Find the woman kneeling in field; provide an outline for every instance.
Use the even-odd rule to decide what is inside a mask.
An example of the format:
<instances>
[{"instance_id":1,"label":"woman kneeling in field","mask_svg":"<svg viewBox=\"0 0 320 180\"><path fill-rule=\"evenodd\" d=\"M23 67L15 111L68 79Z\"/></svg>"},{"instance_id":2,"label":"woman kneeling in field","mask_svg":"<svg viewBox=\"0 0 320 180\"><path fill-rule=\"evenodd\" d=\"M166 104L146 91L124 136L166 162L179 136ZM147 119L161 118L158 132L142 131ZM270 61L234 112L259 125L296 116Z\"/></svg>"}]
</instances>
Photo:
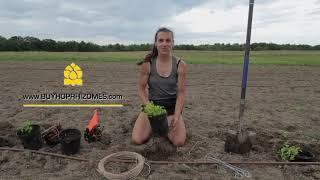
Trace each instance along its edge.
<instances>
[{"instance_id":1,"label":"woman kneeling in field","mask_svg":"<svg viewBox=\"0 0 320 180\"><path fill-rule=\"evenodd\" d=\"M156 105L164 106L168 115L167 119L168 121L169 131L167 135L170 141L176 146L183 146L186 139L186 130L184 121L181 113L183 108L185 96L185 83L186 65L184 61L173 56L172 52L174 40L173 39L173 32L166 28L161 28L157 30L153 47L152 52L147 55L143 61L139 63L140 67L138 87L138 93L144 105L145 105L152 101ZM147 115L143 112L141 112L138 117L133 128L132 137L133 142L137 144L141 144L148 140L152 131ZM146 88L148 84L148 93L146 92L147 88Z\"/></svg>"}]
</instances>

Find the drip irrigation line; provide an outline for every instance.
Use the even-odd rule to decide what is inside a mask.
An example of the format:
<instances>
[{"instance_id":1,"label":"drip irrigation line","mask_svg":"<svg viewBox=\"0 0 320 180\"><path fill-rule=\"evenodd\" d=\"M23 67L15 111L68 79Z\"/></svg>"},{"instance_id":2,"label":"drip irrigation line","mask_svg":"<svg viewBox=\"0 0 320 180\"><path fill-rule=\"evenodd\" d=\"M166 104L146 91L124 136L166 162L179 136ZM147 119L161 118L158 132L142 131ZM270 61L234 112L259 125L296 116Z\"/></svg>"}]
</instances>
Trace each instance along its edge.
<instances>
[{"instance_id":1,"label":"drip irrigation line","mask_svg":"<svg viewBox=\"0 0 320 180\"><path fill-rule=\"evenodd\" d=\"M232 164L256 165L320 165L320 162L286 162L266 161L226 161L227 163ZM70 156L54 153L40 151L23 149L12 148L0 147L0 150L5 150L19 152L32 152L32 153L45 155L57 157L74 160L86 162L87 162L91 161L89 159L81 158ZM185 161L156 161L148 160L146 161L150 164L184 164L219 164L216 162L210 162L205 160ZM121 159L113 159L114 162L121 162L132 163L136 161ZM97 162L100 160L96 160Z\"/></svg>"}]
</instances>

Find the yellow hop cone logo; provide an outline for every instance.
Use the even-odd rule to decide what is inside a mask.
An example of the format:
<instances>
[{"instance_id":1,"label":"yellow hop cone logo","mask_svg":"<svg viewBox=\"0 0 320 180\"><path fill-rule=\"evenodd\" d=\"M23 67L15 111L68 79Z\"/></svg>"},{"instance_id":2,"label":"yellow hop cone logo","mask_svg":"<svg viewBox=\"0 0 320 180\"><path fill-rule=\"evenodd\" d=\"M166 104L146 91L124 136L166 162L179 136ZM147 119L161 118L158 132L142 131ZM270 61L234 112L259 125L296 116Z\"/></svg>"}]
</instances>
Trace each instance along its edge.
<instances>
[{"instance_id":1,"label":"yellow hop cone logo","mask_svg":"<svg viewBox=\"0 0 320 180\"><path fill-rule=\"evenodd\" d=\"M83 75L82 71L80 67L74 63L72 63L66 67L64 71L64 85L68 85L75 86L75 85L82 86L82 75Z\"/></svg>"}]
</instances>

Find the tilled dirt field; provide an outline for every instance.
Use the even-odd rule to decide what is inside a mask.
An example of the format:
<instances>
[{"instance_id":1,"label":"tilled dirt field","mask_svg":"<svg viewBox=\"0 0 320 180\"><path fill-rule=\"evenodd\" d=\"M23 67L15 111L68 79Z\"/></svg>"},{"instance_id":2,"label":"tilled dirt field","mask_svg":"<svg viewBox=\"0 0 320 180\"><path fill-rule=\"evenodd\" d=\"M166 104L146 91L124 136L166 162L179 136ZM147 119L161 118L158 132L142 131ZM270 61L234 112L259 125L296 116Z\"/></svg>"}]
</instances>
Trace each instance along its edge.
<instances>
[{"instance_id":1,"label":"tilled dirt field","mask_svg":"<svg viewBox=\"0 0 320 180\"><path fill-rule=\"evenodd\" d=\"M228 129L236 129L235 122L238 116L241 85L242 65L187 65L187 93L183 115L187 129L187 141L185 146L177 148L175 152L167 152L157 146L153 138L143 145L137 147L131 143L132 126L140 110L140 101L137 95L138 68L135 64L119 63L87 62L76 62L83 70L83 79L84 85L80 87L63 87L63 70L71 62L45 62L27 61L23 62L1 61L0 66L0 136L4 139L8 140L10 145L16 148L24 148L15 135L16 129L28 120L40 124L42 127L60 123L62 128L73 127L80 129L82 133L93 113L94 108L47 108L32 108L22 107L26 103L67 103L63 101L29 101L23 100L22 96L28 94L55 93L74 93L85 92L94 93L105 92L124 96L123 100L113 101L81 101L77 103L122 103L127 105L122 108L100 108L99 113L100 123L105 126L102 141L88 144L82 137L80 152L73 156L92 160L90 163L32 154L25 152L0 151L0 179L104 179L96 170L98 163L94 160L99 160L112 153L126 150L138 152L150 160L187 161L203 159L207 153L211 153L226 161L279 161L275 153L276 149L285 142L301 146L310 149L319 161L320 144L320 67L292 66L249 66L249 72L245 116L245 124L248 129L257 133L256 142L251 153L243 155L224 153L224 142ZM234 179L234 173L218 165L201 165L179 164L159 165L151 164L151 173L145 177L140 175L137 179ZM320 179L320 166L292 166L240 165L244 169L250 171L253 179ZM52 147L45 145L39 150L61 154L60 145ZM115 172L126 170L126 164L113 164L109 169ZM171 147L167 141L161 140L165 147ZM0 146L9 145L0 141Z\"/></svg>"}]
</instances>

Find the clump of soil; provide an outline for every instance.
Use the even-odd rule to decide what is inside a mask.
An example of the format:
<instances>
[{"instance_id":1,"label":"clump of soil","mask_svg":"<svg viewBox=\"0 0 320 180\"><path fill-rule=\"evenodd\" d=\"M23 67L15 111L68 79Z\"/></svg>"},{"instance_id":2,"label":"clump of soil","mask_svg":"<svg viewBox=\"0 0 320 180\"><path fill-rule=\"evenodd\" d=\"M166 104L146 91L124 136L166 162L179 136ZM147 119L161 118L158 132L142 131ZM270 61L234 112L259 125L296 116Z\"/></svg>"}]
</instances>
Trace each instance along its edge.
<instances>
[{"instance_id":1,"label":"clump of soil","mask_svg":"<svg viewBox=\"0 0 320 180\"><path fill-rule=\"evenodd\" d=\"M6 121L4 122L0 122L0 136L8 135L9 134L13 134L13 135L15 134L15 130L14 126L10 123Z\"/></svg>"},{"instance_id":2,"label":"clump of soil","mask_svg":"<svg viewBox=\"0 0 320 180\"><path fill-rule=\"evenodd\" d=\"M5 137L1 137L0 135L0 147L6 147L4 146L12 147L16 144L15 143L9 139Z\"/></svg>"},{"instance_id":3,"label":"clump of soil","mask_svg":"<svg viewBox=\"0 0 320 180\"><path fill-rule=\"evenodd\" d=\"M149 160L166 160L172 155L177 152L177 147L170 143L170 141L166 138L161 137L159 136L155 136L157 137L153 137L150 141L152 142L147 145L142 153L142 155L148 159Z\"/></svg>"},{"instance_id":4,"label":"clump of soil","mask_svg":"<svg viewBox=\"0 0 320 180\"><path fill-rule=\"evenodd\" d=\"M4 147L9 146L7 147L12 147L17 144L17 136L15 134L16 131L13 125L10 123L6 121L4 122L0 122L0 147Z\"/></svg>"}]
</instances>

